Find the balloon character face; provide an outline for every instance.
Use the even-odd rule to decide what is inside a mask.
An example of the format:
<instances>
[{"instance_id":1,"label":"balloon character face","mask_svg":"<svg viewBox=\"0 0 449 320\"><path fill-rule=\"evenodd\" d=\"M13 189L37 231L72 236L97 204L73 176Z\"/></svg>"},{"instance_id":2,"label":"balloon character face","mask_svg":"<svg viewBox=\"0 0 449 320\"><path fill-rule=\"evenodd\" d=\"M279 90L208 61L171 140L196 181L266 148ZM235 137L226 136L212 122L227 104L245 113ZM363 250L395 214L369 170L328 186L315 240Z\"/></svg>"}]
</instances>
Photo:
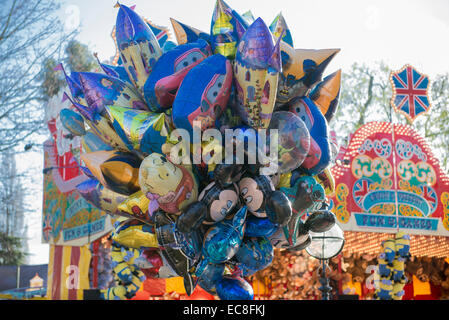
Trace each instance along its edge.
<instances>
[{"instance_id":1,"label":"balloon character face","mask_svg":"<svg viewBox=\"0 0 449 320\"><path fill-rule=\"evenodd\" d=\"M265 206L265 194L274 191L275 189L271 181L263 176L254 178L250 177L246 177L239 181L239 186L240 194L245 204L248 208L248 211L252 213L259 218L263 218L267 217Z\"/></svg>"},{"instance_id":2,"label":"balloon character face","mask_svg":"<svg viewBox=\"0 0 449 320\"><path fill-rule=\"evenodd\" d=\"M178 89L185 76L192 68L211 55L211 50L209 44L201 38L198 42L181 45L163 54L155 64L152 71L145 84L144 89L144 93L145 99L152 111L162 112L165 108L171 107L175 98Z\"/></svg>"},{"instance_id":3,"label":"balloon character face","mask_svg":"<svg viewBox=\"0 0 449 320\"><path fill-rule=\"evenodd\" d=\"M236 185L233 185L223 188L213 182L203 190L201 194L199 195L198 200L206 204L208 208L208 214L206 218L206 223L215 223L221 221L231 214L239 203L238 189Z\"/></svg>"},{"instance_id":4,"label":"balloon character face","mask_svg":"<svg viewBox=\"0 0 449 320\"><path fill-rule=\"evenodd\" d=\"M123 4L118 4L120 8L117 15L116 26L116 37L117 43L120 53L121 59L130 79L133 83L135 87L139 89L141 93L148 76L151 74L153 66L162 54L160 46L154 34L151 29L143 19L133 10Z\"/></svg>"},{"instance_id":5,"label":"balloon character face","mask_svg":"<svg viewBox=\"0 0 449 320\"><path fill-rule=\"evenodd\" d=\"M306 125L309 131L311 139L310 140L310 147L308 155L302 164L302 167L308 174L313 175L320 173L329 165L331 160L330 143L327 122L320 110L318 108L309 98L305 97L292 100L288 105L290 111L297 115Z\"/></svg>"},{"instance_id":6,"label":"balloon character face","mask_svg":"<svg viewBox=\"0 0 449 320\"><path fill-rule=\"evenodd\" d=\"M306 95L309 89L313 87L317 82L321 81L323 72L329 63L340 50L338 49L313 50L299 49L295 49L290 45L282 41L281 44L282 72L279 76L279 83L277 97L277 102L280 104L284 104L296 97L300 97Z\"/></svg>"},{"instance_id":7,"label":"balloon character face","mask_svg":"<svg viewBox=\"0 0 449 320\"><path fill-rule=\"evenodd\" d=\"M202 62L188 73L180 87L173 105L173 120L176 127L185 129L192 133L194 121L198 121L201 125L200 129L204 130L215 126L215 122L222 114L227 105L231 90L233 74L230 61L221 55L213 55Z\"/></svg>"},{"instance_id":8,"label":"balloon character face","mask_svg":"<svg viewBox=\"0 0 449 320\"><path fill-rule=\"evenodd\" d=\"M193 173L181 165L176 165L167 160L163 154L153 153L142 161L139 172L139 183L143 192L150 200L149 210L151 215L158 207L166 212L176 214L188 205L197 199L198 191L197 183L193 176Z\"/></svg>"},{"instance_id":9,"label":"balloon character face","mask_svg":"<svg viewBox=\"0 0 449 320\"><path fill-rule=\"evenodd\" d=\"M242 118L243 122L256 129L262 128L266 129L269 125L275 102L278 83L278 76L281 69L280 61L279 42L274 46L272 36L262 19L258 18L248 29L243 36L238 46L234 69L236 92L236 108Z\"/></svg>"},{"instance_id":10,"label":"balloon character face","mask_svg":"<svg viewBox=\"0 0 449 320\"><path fill-rule=\"evenodd\" d=\"M284 225L290 220L292 214L292 210L290 202L286 196L280 191L275 189L271 179L263 175L254 177L246 176L239 181L240 196L248 207L248 209L251 213L260 218L264 218L267 217L273 224Z\"/></svg>"}]
</instances>

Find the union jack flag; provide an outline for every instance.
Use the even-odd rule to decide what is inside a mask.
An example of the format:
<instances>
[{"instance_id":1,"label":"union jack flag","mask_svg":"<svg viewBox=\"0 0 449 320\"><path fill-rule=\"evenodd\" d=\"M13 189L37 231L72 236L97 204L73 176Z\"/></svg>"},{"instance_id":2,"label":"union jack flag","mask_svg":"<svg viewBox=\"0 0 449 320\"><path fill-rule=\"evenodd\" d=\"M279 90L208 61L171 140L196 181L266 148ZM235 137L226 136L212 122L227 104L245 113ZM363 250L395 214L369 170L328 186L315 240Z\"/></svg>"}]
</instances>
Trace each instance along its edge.
<instances>
[{"instance_id":1,"label":"union jack flag","mask_svg":"<svg viewBox=\"0 0 449 320\"><path fill-rule=\"evenodd\" d=\"M418 72L411 65L407 65L397 72L392 72L390 75L390 79L393 91L393 96L390 103L397 112L402 112L412 123L419 114L427 113L431 106L429 95L430 85L430 81L429 77Z\"/></svg>"}]
</instances>

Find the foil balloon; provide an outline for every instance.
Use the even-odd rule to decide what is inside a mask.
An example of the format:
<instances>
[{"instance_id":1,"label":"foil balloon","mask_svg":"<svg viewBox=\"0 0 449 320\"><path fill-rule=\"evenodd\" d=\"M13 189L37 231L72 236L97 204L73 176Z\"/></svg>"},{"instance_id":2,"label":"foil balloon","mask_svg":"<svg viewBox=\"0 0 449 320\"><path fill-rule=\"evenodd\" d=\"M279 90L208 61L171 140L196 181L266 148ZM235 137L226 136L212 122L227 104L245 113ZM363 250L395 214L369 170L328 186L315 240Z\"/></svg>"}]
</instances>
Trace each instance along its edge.
<instances>
[{"instance_id":1,"label":"foil balloon","mask_svg":"<svg viewBox=\"0 0 449 320\"><path fill-rule=\"evenodd\" d=\"M143 223L136 220L128 220L118 224L114 229L112 236L112 240L121 245L128 248L134 248L140 250L150 248L159 248L157 238L155 232L154 226Z\"/></svg>"},{"instance_id":2,"label":"foil balloon","mask_svg":"<svg viewBox=\"0 0 449 320\"><path fill-rule=\"evenodd\" d=\"M339 70L324 78L321 82L316 85L314 89L310 92L309 97L319 108L321 112L329 123L334 117L338 108L339 96L340 96L341 76L341 70Z\"/></svg>"},{"instance_id":3,"label":"foil balloon","mask_svg":"<svg viewBox=\"0 0 449 320\"><path fill-rule=\"evenodd\" d=\"M139 168L141 160L132 154L128 153L119 153L103 162L100 166L101 171L107 186L112 190L119 193L130 195L140 190L138 179L139 175Z\"/></svg>"},{"instance_id":4,"label":"foil balloon","mask_svg":"<svg viewBox=\"0 0 449 320\"><path fill-rule=\"evenodd\" d=\"M82 136L86 134L86 128L85 130L84 120L81 115L80 115L72 110L65 108L63 108L60 112L60 120L65 129L66 129L72 134L75 136Z\"/></svg>"},{"instance_id":5,"label":"foil balloon","mask_svg":"<svg viewBox=\"0 0 449 320\"><path fill-rule=\"evenodd\" d=\"M131 195L124 201L118 205L117 209L123 214L145 223L154 223L154 222L149 215L148 209L149 203L149 199L145 196L141 190Z\"/></svg>"},{"instance_id":6,"label":"foil balloon","mask_svg":"<svg viewBox=\"0 0 449 320\"><path fill-rule=\"evenodd\" d=\"M121 59L130 79L136 88L142 93L145 82L152 71L153 66L162 54L162 50L153 32L146 22L133 10L123 4L118 4L119 8L116 23L116 37Z\"/></svg>"},{"instance_id":7,"label":"foil balloon","mask_svg":"<svg viewBox=\"0 0 449 320\"><path fill-rule=\"evenodd\" d=\"M174 19L170 18L171 23L174 31L177 42L180 45L195 42L199 40L197 39L202 39L210 42L210 37L207 33L197 29L189 26Z\"/></svg>"},{"instance_id":8,"label":"foil balloon","mask_svg":"<svg viewBox=\"0 0 449 320\"><path fill-rule=\"evenodd\" d=\"M125 82L117 78L109 76L105 74L89 72L81 72L79 75L81 83L87 104L92 109L95 114L106 115L104 110L106 106L126 106L134 109L147 110L147 107L133 87Z\"/></svg>"},{"instance_id":9,"label":"foil balloon","mask_svg":"<svg viewBox=\"0 0 449 320\"><path fill-rule=\"evenodd\" d=\"M255 17L254 16L250 10L249 10L245 12L241 15L242 17L246 22L248 26L251 24L255 21Z\"/></svg>"},{"instance_id":10,"label":"foil balloon","mask_svg":"<svg viewBox=\"0 0 449 320\"><path fill-rule=\"evenodd\" d=\"M209 293L212 294L216 294L215 285L222 279L225 268L225 264L218 264L208 263L202 272L200 277L198 277L198 284L205 290Z\"/></svg>"},{"instance_id":11,"label":"foil balloon","mask_svg":"<svg viewBox=\"0 0 449 320\"><path fill-rule=\"evenodd\" d=\"M222 55L216 54L204 60L190 71L185 78L180 87L173 105L173 121L176 127L187 130L191 133L193 129L193 124L195 120L200 123L202 131L209 128L215 127L216 120L221 116L227 105L231 90L233 76L231 62Z\"/></svg>"},{"instance_id":12,"label":"foil balloon","mask_svg":"<svg viewBox=\"0 0 449 320\"><path fill-rule=\"evenodd\" d=\"M325 210L321 211L314 212L308 217L304 224L306 230L317 233L322 233L328 231L335 225L336 221L336 217L332 212Z\"/></svg>"},{"instance_id":13,"label":"foil balloon","mask_svg":"<svg viewBox=\"0 0 449 320\"><path fill-rule=\"evenodd\" d=\"M245 224L245 220L247 213L247 207L245 206L238 210L232 218L223 220L209 228L204 236L202 252L207 261L214 263L223 263L231 259L238 250L244 235Z\"/></svg>"},{"instance_id":14,"label":"foil balloon","mask_svg":"<svg viewBox=\"0 0 449 320\"><path fill-rule=\"evenodd\" d=\"M281 174L292 171L299 167L303 162L309 152L310 144L310 137L309 132L304 122L297 116L291 112L283 111L278 111L273 114L268 130L269 134L267 138L267 146L269 150L271 139L271 134L272 130L277 130L277 140L275 140L277 147L276 159L277 159L278 168L277 172Z\"/></svg>"},{"instance_id":15,"label":"foil balloon","mask_svg":"<svg viewBox=\"0 0 449 320\"><path fill-rule=\"evenodd\" d=\"M234 59L236 54L236 49L239 41L248 26L247 22L238 13L233 10L222 0L217 0L212 17L210 34L213 53L222 55L230 59Z\"/></svg>"},{"instance_id":16,"label":"foil balloon","mask_svg":"<svg viewBox=\"0 0 449 320\"><path fill-rule=\"evenodd\" d=\"M97 208L111 215L119 215L119 211L118 208L119 204L126 200L127 198L125 195L115 192L104 187L98 180L94 179L89 179L76 186L77 190L82 197Z\"/></svg>"},{"instance_id":17,"label":"foil balloon","mask_svg":"<svg viewBox=\"0 0 449 320\"><path fill-rule=\"evenodd\" d=\"M222 280L219 281L216 285L216 290L217 294L221 300L254 300L254 291L251 285L246 281L242 278L235 278L228 276L224 276Z\"/></svg>"},{"instance_id":18,"label":"foil balloon","mask_svg":"<svg viewBox=\"0 0 449 320\"><path fill-rule=\"evenodd\" d=\"M274 256L274 250L272 245L269 240L265 237L247 237L245 236L239 248L239 249L235 255L235 259L243 266L246 271L245 275L249 275L254 273L259 270L265 269L267 267L272 263Z\"/></svg>"},{"instance_id":19,"label":"foil balloon","mask_svg":"<svg viewBox=\"0 0 449 320\"><path fill-rule=\"evenodd\" d=\"M316 84L321 81L324 70L340 49L328 49L318 50L296 49L284 42L281 42L282 70L279 76L279 82L277 96L277 103L284 104L296 97L304 96Z\"/></svg>"},{"instance_id":20,"label":"foil balloon","mask_svg":"<svg viewBox=\"0 0 449 320\"><path fill-rule=\"evenodd\" d=\"M233 214L239 203L239 192L236 185L231 185L227 187L222 187L214 182L213 182L204 188L198 197L198 202L195 202L188 206L180 216L177 221L177 227L182 232L190 232L198 227L202 223L209 225L222 221L228 216Z\"/></svg>"},{"instance_id":21,"label":"foil balloon","mask_svg":"<svg viewBox=\"0 0 449 320\"><path fill-rule=\"evenodd\" d=\"M171 41L167 41L162 48L163 52L164 53L169 51L172 50L177 47L177 44Z\"/></svg>"},{"instance_id":22,"label":"foil balloon","mask_svg":"<svg viewBox=\"0 0 449 320\"><path fill-rule=\"evenodd\" d=\"M301 250L310 243L311 239L309 231L306 227L304 222L301 220L301 216L295 213L286 225L281 227L271 236L269 236L270 241L274 247ZM297 249L300 247L301 249Z\"/></svg>"},{"instance_id":23,"label":"foil balloon","mask_svg":"<svg viewBox=\"0 0 449 320\"><path fill-rule=\"evenodd\" d=\"M88 153L98 151L109 151L113 150L113 147L106 143L94 133L93 133L92 129L88 129L90 130L87 130L85 135L82 136L81 141L83 150Z\"/></svg>"},{"instance_id":24,"label":"foil balloon","mask_svg":"<svg viewBox=\"0 0 449 320\"><path fill-rule=\"evenodd\" d=\"M199 39L197 42L180 45L173 49L163 54L155 64L151 73L146 81L143 89L145 100L152 111L160 112L167 108L171 107L175 98L178 89L181 83L188 72L206 58L211 55L210 45L205 40Z\"/></svg>"},{"instance_id":25,"label":"foil balloon","mask_svg":"<svg viewBox=\"0 0 449 320\"><path fill-rule=\"evenodd\" d=\"M133 85L132 81L131 81L127 72L126 71L125 67L118 65L117 66L113 65L106 64L99 61L97 55L95 55L97 58L98 63L102 69L104 73L108 75L109 76L117 78L131 85Z\"/></svg>"},{"instance_id":26,"label":"foil balloon","mask_svg":"<svg viewBox=\"0 0 449 320\"><path fill-rule=\"evenodd\" d=\"M293 41L290 30L288 27L284 17L283 17L282 13L279 13L270 25L269 28L275 38L277 39L281 37L282 41L293 47Z\"/></svg>"},{"instance_id":27,"label":"foil balloon","mask_svg":"<svg viewBox=\"0 0 449 320\"><path fill-rule=\"evenodd\" d=\"M326 199L325 194L325 190L313 177L309 176L300 176L295 170L290 176L288 186L284 186L280 187L280 191L284 192L289 199L292 205L292 209L294 214L299 214L303 215L305 212L310 211L319 210Z\"/></svg>"},{"instance_id":28,"label":"foil balloon","mask_svg":"<svg viewBox=\"0 0 449 320\"><path fill-rule=\"evenodd\" d=\"M87 124L90 128L91 132L99 138L106 144L114 148L123 151L130 151L123 142L119 136L112 127L109 121L104 117L96 113L90 108L77 103L71 100L73 106L82 116Z\"/></svg>"},{"instance_id":29,"label":"foil balloon","mask_svg":"<svg viewBox=\"0 0 449 320\"><path fill-rule=\"evenodd\" d=\"M174 221L169 218L163 211L156 212L154 217L157 237L161 253L168 263L178 276L183 277L184 281L184 286L187 294L189 295L193 292L195 285L194 285L192 276L189 271L198 257L198 253L200 252L200 243L196 233L186 234L177 231Z\"/></svg>"},{"instance_id":30,"label":"foil balloon","mask_svg":"<svg viewBox=\"0 0 449 320\"><path fill-rule=\"evenodd\" d=\"M57 65L54 70L59 70L63 71L67 85L70 91L73 100L83 105L87 105L87 104L84 98L84 93L82 89L81 83L79 81L78 73L76 72L72 72L70 76L68 75L67 74L62 64L61 62L61 64Z\"/></svg>"},{"instance_id":31,"label":"foil balloon","mask_svg":"<svg viewBox=\"0 0 449 320\"><path fill-rule=\"evenodd\" d=\"M253 177L253 176L248 175L241 179L238 183L240 194L246 206L248 207L248 211L258 217L263 218L267 217L273 223L281 225L285 225L291 217L292 213L290 202L286 196L280 191L275 189L271 180L266 176L261 175Z\"/></svg>"},{"instance_id":32,"label":"foil balloon","mask_svg":"<svg viewBox=\"0 0 449 320\"><path fill-rule=\"evenodd\" d=\"M271 33L261 18L258 18L248 29L244 34L238 46L234 68L235 85L237 92L235 106L241 117L244 122L255 129L263 128L264 129L268 128L275 103L278 83L279 73L281 71L280 40L274 45Z\"/></svg>"},{"instance_id":33,"label":"foil balloon","mask_svg":"<svg viewBox=\"0 0 449 320\"><path fill-rule=\"evenodd\" d=\"M268 237L274 234L277 230L279 226L273 223L267 218L259 218L253 215L249 215L246 220L245 237Z\"/></svg>"},{"instance_id":34,"label":"foil balloon","mask_svg":"<svg viewBox=\"0 0 449 320\"><path fill-rule=\"evenodd\" d=\"M314 177L320 185L322 185L325 191L326 196L330 197L334 195L335 191L335 180L333 176L329 167L325 169L325 170Z\"/></svg>"},{"instance_id":35,"label":"foil balloon","mask_svg":"<svg viewBox=\"0 0 449 320\"><path fill-rule=\"evenodd\" d=\"M178 214L191 203L197 200L198 194L198 184L191 170L184 166L171 163L164 155L157 153L152 153L142 161L139 173L139 183L142 191L150 200L149 209L150 217L158 207L168 213Z\"/></svg>"},{"instance_id":36,"label":"foil balloon","mask_svg":"<svg viewBox=\"0 0 449 320\"><path fill-rule=\"evenodd\" d=\"M81 159L93 175L106 187L115 192L126 195L131 195L139 190L138 177L140 160L131 154L117 151L99 151L91 153L85 153L81 155Z\"/></svg>"},{"instance_id":37,"label":"foil balloon","mask_svg":"<svg viewBox=\"0 0 449 320\"><path fill-rule=\"evenodd\" d=\"M135 261L135 265L140 268L147 278L170 278L178 276L174 270L170 266L164 257L160 252L159 249L147 249L141 250L141 254Z\"/></svg>"},{"instance_id":38,"label":"foil balloon","mask_svg":"<svg viewBox=\"0 0 449 320\"><path fill-rule=\"evenodd\" d=\"M289 102L287 105L290 111L297 115L305 123L311 138L309 153L301 166L308 175L315 175L322 172L325 168L329 166L331 159L330 141L327 121L326 120L321 112L312 100L306 97L302 98L296 98Z\"/></svg>"},{"instance_id":39,"label":"foil balloon","mask_svg":"<svg viewBox=\"0 0 449 320\"><path fill-rule=\"evenodd\" d=\"M145 111L122 107L108 107L106 109L113 126L115 130L129 150L135 150L140 151L144 154L148 155L154 152L162 152L162 146L167 140L169 133L165 121L166 115L163 113L153 113Z\"/></svg>"}]
</instances>

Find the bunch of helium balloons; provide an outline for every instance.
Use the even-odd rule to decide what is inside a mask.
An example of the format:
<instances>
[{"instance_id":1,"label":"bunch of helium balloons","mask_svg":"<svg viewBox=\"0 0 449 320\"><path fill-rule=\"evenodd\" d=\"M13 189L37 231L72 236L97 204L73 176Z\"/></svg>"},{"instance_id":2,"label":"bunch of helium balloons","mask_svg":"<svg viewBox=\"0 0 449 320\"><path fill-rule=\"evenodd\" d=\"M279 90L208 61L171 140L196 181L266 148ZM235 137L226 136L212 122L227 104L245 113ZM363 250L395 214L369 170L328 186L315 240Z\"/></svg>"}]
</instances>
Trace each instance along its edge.
<instances>
[{"instance_id":1,"label":"bunch of helium balloons","mask_svg":"<svg viewBox=\"0 0 449 320\"><path fill-rule=\"evenodd\" d=\"M410 257L410 236L402 232L397 232L394 239L388 239L382 242L381 249L378 259L378 271L379 281L375 295L378 300L402 300L403 295L405 294L404 287L407 281L405 274L405 264Z\"/></svg>"},{"instance_id":2,"label":"bunch of helium balloons","mask_svg":"<svg viewBox=\"0 0 449 320\"><path fill-rule=\"evenodd\" d=\"M145 278L183 277L187 294L191 294L197 285L223 299L253 299L253 288L244 278L270 265L273 259L274 247L294 251L307 248L311 240L309 232L325 232L335 224L335 216L327 209L326 196L334 191L334 181L329 169L336 147L330 140L328 126L337 109L342 72L338 71L322 79L324 70L340 49L312 50L294 49L290 31L280 13L269 27L259 18L255 20L250 12L240 15L221 0L217 0L212 17L210 34L171 19L178 44L156 37L151 27L134 9L118 3L115 35L120 57L117 65L100 64L103 73L75 72L65 75L70 93L63 96L72 102L73 107L61 111L60 120L73 135L82 136L83 149L81 169L90 178L76 187L79 192L88 202L117 218L112 236L114 269L117 286L103 291L103 299L127 299L134 295ZM276 155L263 163L247 161L255 153L249 149L252 142L259 155ZM197 130L204 134L199 144L188 137L173 135L180 128L191 135ZM243 158L236 153L223 154L225 141L243 149ZM260 140L260 131L277 129L277 135ZM225 132L232 129L242 133L229 138ZM221 134L222 140L206 133L212 129ZM200 161L177 161L191 160L199 155ZM276 170L263 171L272 165Z\"/></svg>"}]
</instances>

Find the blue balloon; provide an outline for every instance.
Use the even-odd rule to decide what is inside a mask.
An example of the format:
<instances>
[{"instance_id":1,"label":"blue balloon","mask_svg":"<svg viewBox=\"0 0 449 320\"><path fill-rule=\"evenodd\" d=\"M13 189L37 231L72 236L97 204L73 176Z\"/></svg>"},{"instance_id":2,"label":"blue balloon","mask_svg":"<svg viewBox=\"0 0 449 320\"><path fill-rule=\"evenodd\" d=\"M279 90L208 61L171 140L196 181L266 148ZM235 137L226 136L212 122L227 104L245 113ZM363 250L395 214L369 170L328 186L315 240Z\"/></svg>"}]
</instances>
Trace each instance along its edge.
<instances>
[{"instance_id":1,"label":"blue balloon","mask_svg":"<svg viewBox=\"0 0 449 320\"><path fill-rule=\"evenodd\" d=\"M198 283L203 289L212 294L216 293L215 292L215 286L217 282L218 282L222 279L225 267L225 265L223 264L216 264L208 263L202 272L200 277L198 279Z\"/></svg>"},{"instance_id":2,"label":"blue balloon","mask_svg":"<svg viewBox=\"0 0 449 320\"><path fill-rule=\"evenodd\" d=\"M310 146L308 155L301 166L308 175L315 175L321 173L330 164L331 158L330 142L327 121L316 104L312 100L307 97L303 97L299 98L296 98L288 103L289 111L297 115L305 123L310 135Z\"/></svg>"},{"instance_id":3,"label":"blue balloon","mask_svg":"<svg viewBox=\"0 0 449 320\"><path fill-rule=\"evenodd\" d=\"M220 54L216 54L206 59L192 69L185 77L179 89L173 104L173 121L176 127L185 129L191 133L193 128L193 122L197 121L201 123L201 130L214 127L216 121L222 114L228 104L231 91L233 75L232 66L230 61Z\"/></svg>"},{"instance_id":4,"label":"blue balloon","mask_svg":"<svg viewBox=\"0 0 449 320\"><path fill-rule=\"evenodd\" d=\"M110 151L115 149L111 146L107 144L100 138L96 135L90 131L87 131L85 135L82 137L82 141L83 141L87 148L86 152L105 151Z\"/></svg>"},{"instance_id":5,"label":"blue balloon","mask_svg":"<svg viewBox=\"0 0 449 320\"><path fill-rule=\"evenodd\" d=\"M278 227L279 226L273 223L267 218L259 218L253 215L249 215L246 220L245 237L268 237L275 233Z\"/></svg>"},{"instance_id":6,"label":"blue balloon","mask_svg":"<svg viewBox=\"0 0 449 320\"><path fill-rule=\"evenodd\" d=\"M266 237L253 237L249 238L245 237L240 246L240 247L235 256L238 262L239 262L247 269L256 271L261 270L269 266L273 260L274 256L274 251L273 247L270 242Z\"/></svg>"},{"instance_id":7,"label":"blue balloon","mask_svg":"<svg viewBox=\"0 0 449 320\"><path fill-rule=\"evenodd\" d=\"M233 257L238 250L243 238L245 224L245 220L247 212L247 207L243 206L230 220L226 219L212 226L206 233L204 237L202 252L205 258L212 263L224 263Z\"/></svg>"},{"instance_id":8,"label":"blue balloon","mask_svg":"<svg viewBox=\"0 0 449 320\"><path fill-rule=\"evenodd\" d=\"M218 295L221 300L254 300L254 291L252 287L248 282L241 278L233 278L226 275L223 279L216 284L216 291Z\"/></svg>"},{"instance_id":9,"label":"blue balloon","mask_svg":"<svg viewBox=\"0 0 449 320\"><path fill-rule=\"evenodd\" d=\"M72 134L76 136L82 136L86 134L86 132L84 124L84 120L82 116L76 112L72 110L64 108L60 112L60 119L63 126Z\"/></svg>"},{"instance_id":10,"label":"blue balloon","mask_svg":"<svg viewBox=\"0 0 449 320\"><path fill-rule=\"evenodd\" d=\"M172 106L177 91L186 74L196 65L211 55L210 45L205 41L200 38L197 42L180 45L162 54L162 55L154 65L151 73L145 83L143 90L145 100L152 111L156 112L160 112L167 108Z\"/></svg>"}]
</instances>

